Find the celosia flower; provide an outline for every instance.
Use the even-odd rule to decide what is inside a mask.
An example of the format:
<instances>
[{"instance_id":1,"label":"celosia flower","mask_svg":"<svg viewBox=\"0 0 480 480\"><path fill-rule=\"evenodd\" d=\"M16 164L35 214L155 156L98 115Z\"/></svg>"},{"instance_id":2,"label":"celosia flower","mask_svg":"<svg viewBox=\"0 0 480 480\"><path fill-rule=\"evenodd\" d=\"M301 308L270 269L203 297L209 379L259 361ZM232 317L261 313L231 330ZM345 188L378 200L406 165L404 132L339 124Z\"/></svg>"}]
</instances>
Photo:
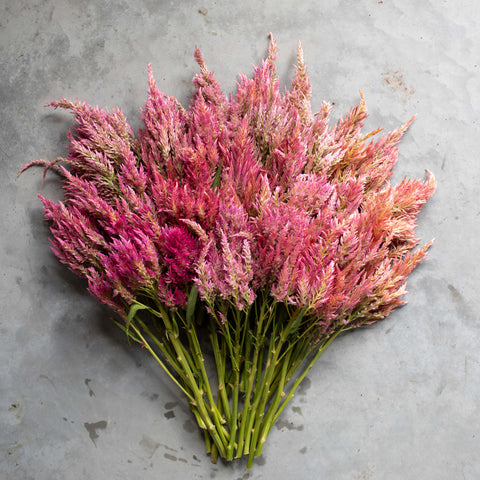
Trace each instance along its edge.
<instances>
[{"instance_id":1,"label":"celosia flower","mask_svg":"<svg viewBox=\"0 0 480 480\"><path fill-rule=\"evenodd\" d=\"M298 51L298 68L289 90L282 94L275 70L276 46L272 39L266 60L254 70L253 78L241 77L236 95L227 99L197 49L194 53L201 70L194 78L195 92L188 111L157 88L150 65L148 71L148 95L137 140L119 108L110 112L76 101L60 100L49 105L72 111L78 126L69 135L70 146L64 167L42 160L29 163L53 168L63 176L65 201L56 203L41 197L51 229L53 253L75 273L87 279L89 291L124 319L118 323L128 336L148 349L186 395L200 428L204 429L208 453L228 459L248 455L250 467L255 456L260 454L270 429L321 352L341 332L380 320L402 303L407 275L424 258L430 243L416 250L415 221L420 209L435 190L435 180L429 172L426 182L408 179L393 187L388 181L397 158L397 144L411 122L375 141L371 139L378 131L362 136L361 129L367 115L364 97L341 121L329 128L330 104L323 103L319 113L313 116L310 104L311 88L300 45ZM198 338L205 331L210 337L218 377L208 377Z\"/></svg>"}]
</instances>

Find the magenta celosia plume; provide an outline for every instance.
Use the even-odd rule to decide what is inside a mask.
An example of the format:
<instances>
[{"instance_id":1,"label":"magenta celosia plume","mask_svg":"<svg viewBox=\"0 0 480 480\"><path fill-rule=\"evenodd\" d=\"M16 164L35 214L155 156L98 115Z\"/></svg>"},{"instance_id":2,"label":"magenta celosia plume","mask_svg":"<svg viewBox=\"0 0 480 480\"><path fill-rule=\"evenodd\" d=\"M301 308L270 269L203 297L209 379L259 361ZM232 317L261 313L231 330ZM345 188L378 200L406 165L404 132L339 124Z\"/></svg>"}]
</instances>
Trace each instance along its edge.
<instances>
[{"instance_id":1,"label":"magenta celosia plume","mask_svg":"<svg viewBox=\"0 0 480 480\"><path fill-rule=\"evenodd\" d=\"M195 93L187 111L174 98L159 92L149 66L147 102L142 113L143 126L136 139L121 110L101 110L81 102L62 99L49 105L71 110L78 125L71 136L65 168L55 162L31 162L55 168L63 177L65 201L56 203L41 197L47 218L51 223L53 253L72 270L87 279L89 291L130 323L135 317L132 305L160 308L183 319L190 304L204 310L231 349L227 356L236 357L233 335L239 318L249 319L250 330L263 306L282 306L262 337L268 347L276 325L291 323L285 339L308 332L308 353L339 332L380 320L402 303L407 275L424 257L429 244L419 249L414 230L418 212L435 190L435 180L429 172L426 181L405 180L395 187L388 182L397 158L397 144L411 122L375 140L376 131L365 135L360 132L367 115L364 99L336 124L329 127L330 105L324 102L315 116L310 107L311 88L300 47L297 70L289 90L281 93L275 69L276 47L272 39L267 59L256 69L251 79L241 75L236 96L226 97L198 51L194 52L201 72L194 77ZM232 419L235 402L230 400L219 410L229 427L223 432L226 459L235 447L238 457L250 450L239 448L238 443L254 447L246 426L258 420ZM246 381L243 401L250 411L256 400ZM251 348L239 361L247 370L245 355L255 358ZM197 304L188 301L196 290L200 298ZM259 419L259 432L269 431ZM189 393L193 391L185 380L182 385ZM211 440L222 455L218 439ZM234 430L243 434L231 441ZM277 400L268 390L272 404Z\"/></svg>"}]
</instances>

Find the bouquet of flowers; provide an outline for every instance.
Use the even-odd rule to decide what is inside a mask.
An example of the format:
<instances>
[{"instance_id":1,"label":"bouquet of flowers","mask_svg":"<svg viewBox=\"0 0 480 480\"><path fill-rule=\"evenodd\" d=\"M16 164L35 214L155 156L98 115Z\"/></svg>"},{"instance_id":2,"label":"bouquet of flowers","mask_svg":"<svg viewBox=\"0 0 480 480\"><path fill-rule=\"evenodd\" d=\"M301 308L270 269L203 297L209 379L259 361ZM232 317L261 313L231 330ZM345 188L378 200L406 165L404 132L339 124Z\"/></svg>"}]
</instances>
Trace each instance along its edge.
<instances>
[{"instance_id":1,"label":"bouquet of flowers","mask_svg":"<svg viewBox=\"0 0 480 480\"><path fill-rule=\"evenodd\" d=\"M120 109L104 110L64 98L49 105L71 110L78 125L69 136L69 154L50 162L38 160L29 164L55 169L63 178L65 201L56 203L40 196L51 228L53 253L74 272L87 280L90 293L117 313L116 322L129 338L147 350L184 394L205 438L207 451L214 462L218 456L228 460L248 456L248 467L261 452L270 430L321 353L342 332L377 322L402 303L407 275L424 258L430 243L420 248L414 233L416 215L435 189L435 180L429 172L426 181L406 180L393 187L388 181L397 158L397 144L411 122L373 141L378 130L362 136L361 128L367 115L364 99L331 128L328 121L331 106L324 102L316 115L310 107L311 88L300 45L296 73L289 89L281 93L275 67L276 47L272 38L267 59L255 69L252 79L241 75L236 96L226 97L197 49L194 54L201 71L194 78L195 92L188 110L158 90L149 65L148 98L142 113L143 127L136 138ZM206 343L214 351L209 363L203 352Z\"/></svg>"}]
</instances>

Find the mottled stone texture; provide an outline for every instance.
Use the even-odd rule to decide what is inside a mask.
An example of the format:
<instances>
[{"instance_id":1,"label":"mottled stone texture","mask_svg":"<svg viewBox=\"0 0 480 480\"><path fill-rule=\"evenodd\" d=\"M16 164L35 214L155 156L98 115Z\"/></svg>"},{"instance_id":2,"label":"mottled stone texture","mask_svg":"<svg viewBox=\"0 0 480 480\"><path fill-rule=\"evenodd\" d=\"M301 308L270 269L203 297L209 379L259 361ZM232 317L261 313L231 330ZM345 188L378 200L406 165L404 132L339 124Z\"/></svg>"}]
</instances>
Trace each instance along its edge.
<instances>
[{"instance_id":1,"label":"mottled stone texture","mask_svg":"<svg viewBox=\"0 0 480 480\"><path fill-rule=\"evenodd\" d=\"M365 1L172 2L147 0L134 1L4 2L0 9L0 138L2 229L0 292L3 307L0 322L0 477L14 480L175 478L258 479L276 478L375 479L476 479L480 477L480 372L478 300L479 176L479 34L480 8L476 2L459 2ZM244 463L211 465L203 450L203 443L183 400L145 352L127 344L123 334L109 321L110 312L97 304L86 292L86 285L61 266L49 251L48 232L36 192L53 199L61 196L54 173L41 186L41 171L28 170L19 180L15 176L24 163L39 158L52 159L65 153L66 134L73 121L68 115L41 106L60 97L77 97L101 106L121 106L136 130L140 122L139 110L146 97L146 66L151 61L159 87L187 104L192 90L190 80L197 69L192 54L197 44L206 62L226 90L234 90L237 72L246 72L265 55L270 30L275 35L279 49L278 70L283 85L292 77L297 40L301 40L313 88L314 108L324 99L335 102L335 116L342 116L363 91L371 114L365 131L381 126L391 130L418 113L417 118L402 142L394 180L421 176L424 166L435 173L439 189L420 216L418 233L426 240L437 238L427 260L410 276L408 305L380 324L338 338L319 361L270 436L263 455L247 473Z\"/></svg>"}]
</instances>

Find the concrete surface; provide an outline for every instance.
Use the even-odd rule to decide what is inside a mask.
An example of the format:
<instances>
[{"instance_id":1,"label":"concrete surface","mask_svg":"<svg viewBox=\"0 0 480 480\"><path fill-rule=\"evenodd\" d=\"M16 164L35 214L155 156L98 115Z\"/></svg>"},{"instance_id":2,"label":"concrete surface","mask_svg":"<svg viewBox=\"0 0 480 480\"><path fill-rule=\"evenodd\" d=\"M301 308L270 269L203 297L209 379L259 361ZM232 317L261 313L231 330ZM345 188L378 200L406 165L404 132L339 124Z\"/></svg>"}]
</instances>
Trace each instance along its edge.
<instances>
[{"instance_id":1,"label":"concrete surface","mask_svg":"<svg viewBox=\"0 0 480 480\"><path fill-rule=\"evenodd\" d=\"M480 479L480 419L479 220L480 3L475 2L395 0L371 1L318 0L221 2L212 0L171 2L161 0L107 1L2 0L0 8L0 121L1 195L0 436L0 479L22 480L215 478L220 479L446 479ZM30 170L19 179L15 176L23 164L37 158L52 159L65 153L66 133L73 121L69 115L42 108L45 103L63 96L83 99L94 105L122 107L136 130L140 122L139 110L146 97L146 65L151 62L160 88L187 104L191 90L190 79L196 71L192 50L198 44L210 69L214 71L227 92L234 89L237 72L246 72L265 55L270 31L277 37L279 52L278 69L284 85L292 74L297 40L302 41L313 87L315 108L324 99L335 102L335 116L344 115L363 90L371 113L367 127L393 129L415 114L419 114L402 144L395 179L423 175L425 167L435 172L439 190L420 216L418 234L426 241L437 238L426 262L410 277L408 305L380 324L337 339L320 360L270 436L262 458L247 473L244 462L212 465L204 453L203 440L194 427L185 402L145 352L128 345L122 333L109 321L109 313L88 296L84 284L62 267L49 251L48 233L36 193L58 199L60 191L54 174L41 186L41 170Z\"/></svg>"}]
</instances>

